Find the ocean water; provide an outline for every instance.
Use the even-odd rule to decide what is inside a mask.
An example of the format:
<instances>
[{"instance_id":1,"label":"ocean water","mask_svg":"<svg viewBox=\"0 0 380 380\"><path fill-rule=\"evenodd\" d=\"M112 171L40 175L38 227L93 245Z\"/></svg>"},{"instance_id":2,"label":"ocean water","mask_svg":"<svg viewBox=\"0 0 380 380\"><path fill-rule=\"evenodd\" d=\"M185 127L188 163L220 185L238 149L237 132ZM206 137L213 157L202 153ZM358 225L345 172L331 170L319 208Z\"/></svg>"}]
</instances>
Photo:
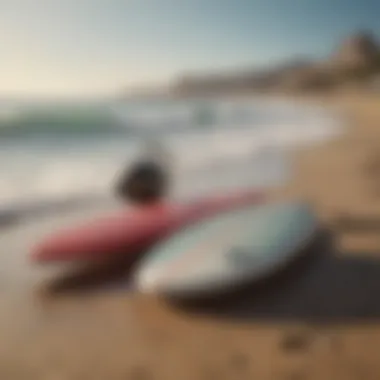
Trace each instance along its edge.
<instances>
[{"instance_id":1,"label":"ocean water","mask_svg":"<svg viewBox=\"0 0 380 380\"><path fill-rule=\"evenodd\" d=\"M291 165L288 152L298 146L312 144L332 138L341 132L342 127L338 117L325 109L276 100L240 100L196 99L195 100L123 102L102 101L92 102L33 102L1 101L0 109L0 210L10 209L25 202L42 202L94 195L111 196L113 183L122 169L144 154L158 154L166 160L173 173L174 181L173 196L181 196L248 186L273 186L289 179L291 175ZM152 141L159 141L164 152L152 153Z\"/></svg>"}]
</instances>

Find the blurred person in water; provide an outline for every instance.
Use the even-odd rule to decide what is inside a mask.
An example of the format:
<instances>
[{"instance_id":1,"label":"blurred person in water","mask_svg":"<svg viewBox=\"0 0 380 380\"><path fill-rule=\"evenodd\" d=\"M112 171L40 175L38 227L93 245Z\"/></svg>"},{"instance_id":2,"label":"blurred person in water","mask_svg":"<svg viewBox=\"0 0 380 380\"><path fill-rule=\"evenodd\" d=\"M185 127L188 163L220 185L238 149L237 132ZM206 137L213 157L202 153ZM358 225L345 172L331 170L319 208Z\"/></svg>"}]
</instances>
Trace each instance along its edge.
<instances>
[{"instance_id":1,"label":"blurred person in water","mask_svg":"<svg viewBox=\"0 0 380 380\"><path fill-rule=\"evenodd\" d=\"M116 193L118 197L125 201L138 205L145 205L155 203L164 199L168 194L170 185L169 162L170 157L167 151L159 141L152 139L146 139L144 142L143 154L122 173L116 185Z\"/></svg>"}]
</instances>

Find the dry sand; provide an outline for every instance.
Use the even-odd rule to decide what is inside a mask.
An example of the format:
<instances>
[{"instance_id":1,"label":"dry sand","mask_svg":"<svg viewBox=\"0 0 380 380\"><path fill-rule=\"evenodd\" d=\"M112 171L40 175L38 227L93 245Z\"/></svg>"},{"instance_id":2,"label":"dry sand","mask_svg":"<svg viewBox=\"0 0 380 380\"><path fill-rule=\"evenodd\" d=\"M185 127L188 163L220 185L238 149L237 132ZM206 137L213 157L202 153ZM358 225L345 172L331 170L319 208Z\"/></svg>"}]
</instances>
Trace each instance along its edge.
<instances>
[{"instance_id":1,"label":"dry sand","mask_svg":"<svg viewBox=\"0 0 380 380\"><path fill-rule=\"evenodd\" d=\"M136 380L161 379L185 380L190 379L280 379L289 380L324 379L380 379L380 366L377 349L380 345L380 303L376 297L380 292L380 236L376 225L359 228L351 222L350 231L343 231L334 218L350 213L354 217L380 217L380 176L376 179L380 166L376 161L380 151L380 98L355 95L338 95L313 100L343 108L347 112L348 132L339 140L295 153L296 177L288 186L271 191L273 198L303 197L313 203L327 230L306 256L287 272L258 288L249 289L226 300L185 310L164 304L158 300L133 294L124 289L117 291L79 292L69 287L53 294L45 291L56 273L54 268L31 269L25 258L26 249L55 226L49 218L36 225L27 225L3 230L0 235L2 251L0 286L0 379L8 380L27 379L88 379L93 380L132 379Z\"/></svg>"}]
</instances>

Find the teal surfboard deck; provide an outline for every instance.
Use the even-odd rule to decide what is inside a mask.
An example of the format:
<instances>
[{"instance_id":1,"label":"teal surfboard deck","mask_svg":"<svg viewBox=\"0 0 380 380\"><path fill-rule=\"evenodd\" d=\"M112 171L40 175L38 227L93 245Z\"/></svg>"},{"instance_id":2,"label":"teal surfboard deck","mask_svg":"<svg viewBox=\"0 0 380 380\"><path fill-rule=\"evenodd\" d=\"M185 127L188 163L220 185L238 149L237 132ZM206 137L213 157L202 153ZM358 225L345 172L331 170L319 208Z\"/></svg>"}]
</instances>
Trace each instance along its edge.
<instances>
[{"instance_id":1,"label":"teal surfboard deck","mask_svg":"<svg viewBox=\"0 0 380 380\"><path fill-rule=\"evenodd\" d=\"M201 293L216 293L244 283L261 278L279 269L292 259L310 240L317 229L318 224L315 215L307 204L299 202L278 202L270 204L255 205L223 214L191 225L158 245L148 252L137 271L135 278L137 287L141 292L168 295L186 296Z\"/></svg>"}]
</instances>

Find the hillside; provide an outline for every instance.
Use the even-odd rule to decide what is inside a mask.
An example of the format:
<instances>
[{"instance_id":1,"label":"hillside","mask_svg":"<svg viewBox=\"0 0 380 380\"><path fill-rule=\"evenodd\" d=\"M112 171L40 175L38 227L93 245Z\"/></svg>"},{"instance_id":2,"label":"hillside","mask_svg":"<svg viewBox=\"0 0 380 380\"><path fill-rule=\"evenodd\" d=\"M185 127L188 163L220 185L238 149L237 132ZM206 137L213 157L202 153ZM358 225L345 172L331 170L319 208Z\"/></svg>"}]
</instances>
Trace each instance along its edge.
<instances>
[{"instance_id":1,"label":"hillside","mask_svg":"<svg viewBox=\"0 0 380 380\"><path fill-rule=\"evenodd\" d=\"M296 60L283 63L265 71L254 69L242 72L237 71L232 74L227 73L204 75L185 75L176 80L172 88L173 93L180 95L233 92L270 91L286 90L295 91L322 91L331 90L346 86L366 85L375 76L380 73L380 47L374 35L367 32L359 32L343 40L326 59L320 61L304 60Z\"/></svg>"}]
</instances>

